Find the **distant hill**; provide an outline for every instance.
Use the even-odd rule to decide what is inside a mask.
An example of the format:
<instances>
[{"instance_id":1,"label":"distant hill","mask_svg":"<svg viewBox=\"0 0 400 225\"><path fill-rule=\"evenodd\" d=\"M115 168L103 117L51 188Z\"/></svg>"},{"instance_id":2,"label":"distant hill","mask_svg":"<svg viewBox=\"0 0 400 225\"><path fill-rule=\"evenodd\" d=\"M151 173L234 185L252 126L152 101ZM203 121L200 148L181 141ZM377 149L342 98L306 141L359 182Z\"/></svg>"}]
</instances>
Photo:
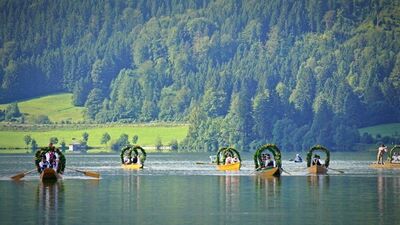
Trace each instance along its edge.
<instances>
[{"instance_id":1,"label":"distant hill","mask_svg":"<svg viewBox=\"0 0 400 225\"><path fill-rule=\"evenodd\" d=\"M74 122L83 121L83 113L84 107L77 107L72 105L72 94L64 93L60 94L46 96L32 99L20 102L18 102L19 109L25 116L25 121L28 123L34 121L34 118L40 115L47 115L52 122L58 122L65 121ZM8 104L0 104L0 109L5 109Z\"/></svg>"},{"instance_id":2,"label":"distant hill","mask_svg":"<svg viewBox=\"0 0 400 225\"><path fill-rule=\"evenodd\" d=\"M366 132L370 134L376 138L377 135L381 135L382 137L387 136L391 137L392 136L399 136L400 134L400 123L392 123L390 124L383 124L375 126L366 127L359 129L359 131L361 135Z\"/></svg>"}]
</instances>

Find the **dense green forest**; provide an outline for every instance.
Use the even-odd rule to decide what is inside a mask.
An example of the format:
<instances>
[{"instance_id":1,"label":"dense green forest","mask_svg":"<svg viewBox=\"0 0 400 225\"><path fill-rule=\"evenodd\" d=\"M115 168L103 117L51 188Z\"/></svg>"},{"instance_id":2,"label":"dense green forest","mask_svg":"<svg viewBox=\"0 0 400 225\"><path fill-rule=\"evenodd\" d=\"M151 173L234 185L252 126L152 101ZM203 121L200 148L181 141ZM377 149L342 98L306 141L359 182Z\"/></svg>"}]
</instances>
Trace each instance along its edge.
<instances>
[{"instance_id":1,"label":"dense green forest","mask_svg":"<svg viewBox=\"0 0 400 225\"><path fill-rule=\"evenodd\" d=\"M359 134L356 128L400 121L400 3L396 0L271 0L267 1L255 0L92 0L84 1L62 0L0 0L0 104L60 92L72 92L75 106L86 106L85 120L102 123L117 122L181 121L190 123L189 134L181 146L199 151L214 151L222 146L232 145L243 151L266 142L274 142L284 150L306 149L317 143L333 148L350 149L356 143L370 143L372 138L367 134ZM400 139L394 137L391 141L399 143Z\"/></svg>"}]
</instances>

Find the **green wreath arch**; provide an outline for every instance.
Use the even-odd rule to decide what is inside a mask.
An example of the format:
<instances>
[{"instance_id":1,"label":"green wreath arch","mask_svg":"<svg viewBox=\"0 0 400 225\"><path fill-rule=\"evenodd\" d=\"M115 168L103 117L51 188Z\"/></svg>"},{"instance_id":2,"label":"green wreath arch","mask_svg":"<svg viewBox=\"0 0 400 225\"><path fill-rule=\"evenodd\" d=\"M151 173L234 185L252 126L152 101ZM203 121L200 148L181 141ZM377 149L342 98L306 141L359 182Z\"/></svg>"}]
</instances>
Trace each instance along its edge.
<instances>
[{"instance_id":1,"label":"green wreath arch","mask_svg":"<svg viewBox=\"0 0 400 225\"><path fill-rule=\"evenodd\" d=\"M400 154L400 145L395 145L390 151L388 155L387 161L388 160L390 162L392 162L392 158L394 154L395 153L396 153Z\"/></svg>"},{"instance_id":2,"label":"green wreath arch","mask_svg":"<svg viewBox=\"0 0 400 225\"><path fill-rule=\"evenodd\" d=\"M312 156L314 151L321 151L325 153L326 155L325 163L325 167L327 168L329 167L330 159L330 151L328 149L321 145L316 145L312 147L307 154L307 167L309 167L311 166L311 162Z\"/></svg>"},{"instance_id":3,"label":"green wreath arch","mask_svg":"<svg viewBox=\"0 0 400 225\"><path fill-rule=\"evenodd\" d=\"M280 168L282 165L281 152L278 147L274 144L265 144L257 149L254 155L254 159L255 167L256 169L260 167L262 163L262 154L264 151L268 151L272 153L276 164L276 166Z\"/></svg>"},{"instance_id":4,"label":"green wreath arch","mask_svg":"<svg viewBox=\"0 0 400 225\"><path fill-rule=\"evenodd\" d=\"M41 171L39 165L40 162L45 155L47 153L50 151L50 147L42 147L40 150L36 151L35 156L35 165L37 169L38 173L42 172ZM57 148L55 148L55 152L58 154L59 160L57 171L57 173L63 174L65 169L66 163L66 159L64 154Z\"/></svg>"},{"instance_id":5,"label":"green wreath arch","mask_svg":"<svg viewBox=\"0 0 400 225\"><path fill-rule=\"evenodd\" d=\"M217 165L223 164L225 161L226 156L229 152L232 156L237 157L241 162L241 158L239 152L235 149L231 147L226 147L222 148L218 151L216 157L217 155L216 161Z\"/></svg>"},{"instance_id":6,"label":"green wreath arch","mask_svg":"<svg viewBox=\"0 0 400 225\"><path fill-rule=\"evenodd\" d=\"M127 146L121 150L121 154L120 155L121 159L121 163L124 164L124 156L127 155L128 157L132 157L132 152L136 157L137 155L139 159L142 165L143 165L147 155L145 151L141 146L137 145L133 146Z\"/></svg>"}]
</instances>

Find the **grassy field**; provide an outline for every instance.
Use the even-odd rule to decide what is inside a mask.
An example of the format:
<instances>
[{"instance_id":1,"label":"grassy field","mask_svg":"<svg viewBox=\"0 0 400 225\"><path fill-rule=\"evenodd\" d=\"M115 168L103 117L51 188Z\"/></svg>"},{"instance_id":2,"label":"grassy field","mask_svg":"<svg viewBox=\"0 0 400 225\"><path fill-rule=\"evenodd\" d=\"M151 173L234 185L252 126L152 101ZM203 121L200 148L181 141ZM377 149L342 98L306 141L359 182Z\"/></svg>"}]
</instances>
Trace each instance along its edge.
<instances>
[{"instance_id":1,"label":"grassy field","mask_svg":"<svg viewBox=\"0 0 400 225\"><path fill-rule=\"evenodd\" d=\"M42 115L47 115L52 122L69 121L74 122L83 121L83 113L84 107L76 107L72 105L72 94L57 94L33 99L24 101L18 102L18 106L21 112L25 115L27 124L31 122L35 116ZM0 109L5 109L8 104L0 104Z\"/></svg>"},{"instance_id":2,"label":"grassy field","mask_svg":"<svg viewBox=\"0 0 400 225\"><path fill-rule=\"evenodd\" d=\"M163 144L168 145L175 138L178 142L184 139L188 131L188 125L156 125L152 126L138 125L115 125L108 127L93 127L85 129L55 129L47 131L0 131L0 148L25 148L24 137L25 135L29 135L36 140L39 146L47 146L49 142L50 137L57 137L60 143L63 139L68 144L74 142L72 141L82 139L82 133L86 132L89 134L88 143L89 147L106 148L107 146L101 144L101 137L106 132L110 133L111 139L107 144L109 147L111 143L120 137L120 135L124 133L128 134L130 142L132 139L133 135L138 135L139 139L137 144L144 146L154 146L157 138L161 138Z\"/></svg>"},{"instance_id":3,"label":"grassy field","mask_svg":"<svg viewBox=\"0 0 400 225\"><path fill-rule=\"evenodd\" d=\"M389 124L384 124L375 126L367 127L359 129L359 131L361 135L366 132L370 134L375 137L376 137L377 134L380 134L383 138L383 136L387 136L400 135L400 123L393 123Z\"/></svg>"}]
</instances>

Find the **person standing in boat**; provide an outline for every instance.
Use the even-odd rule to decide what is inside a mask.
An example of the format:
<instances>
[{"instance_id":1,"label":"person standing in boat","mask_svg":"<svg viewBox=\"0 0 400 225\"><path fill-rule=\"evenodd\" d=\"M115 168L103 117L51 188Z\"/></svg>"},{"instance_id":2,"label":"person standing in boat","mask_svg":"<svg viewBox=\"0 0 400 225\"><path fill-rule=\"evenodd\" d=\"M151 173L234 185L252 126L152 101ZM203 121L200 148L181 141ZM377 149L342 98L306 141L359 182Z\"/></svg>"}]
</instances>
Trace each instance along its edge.
<instances>
[{"instance_id":1,"label":"person standing in boat","mask_svg":"<svg viewBox=\"0 0 400 225\"><path fill-rule=\"evenodd\" d=\"M312 160L312 165L316 165L321 166L323 165L322 159L321 161L320 156L315 154Z\"/></svg>"},{"instance_id":2,"label":"person standing in boat","mask_svg":"<svg viewBox=\"0 0 400 225\"><path fill-rule=\"evenodd\" d=\"M384 164L383 159L384 153L387 152L387 147L383 144L378 148L377 157L377 164Z\"/></svg>"}]
</instances>

